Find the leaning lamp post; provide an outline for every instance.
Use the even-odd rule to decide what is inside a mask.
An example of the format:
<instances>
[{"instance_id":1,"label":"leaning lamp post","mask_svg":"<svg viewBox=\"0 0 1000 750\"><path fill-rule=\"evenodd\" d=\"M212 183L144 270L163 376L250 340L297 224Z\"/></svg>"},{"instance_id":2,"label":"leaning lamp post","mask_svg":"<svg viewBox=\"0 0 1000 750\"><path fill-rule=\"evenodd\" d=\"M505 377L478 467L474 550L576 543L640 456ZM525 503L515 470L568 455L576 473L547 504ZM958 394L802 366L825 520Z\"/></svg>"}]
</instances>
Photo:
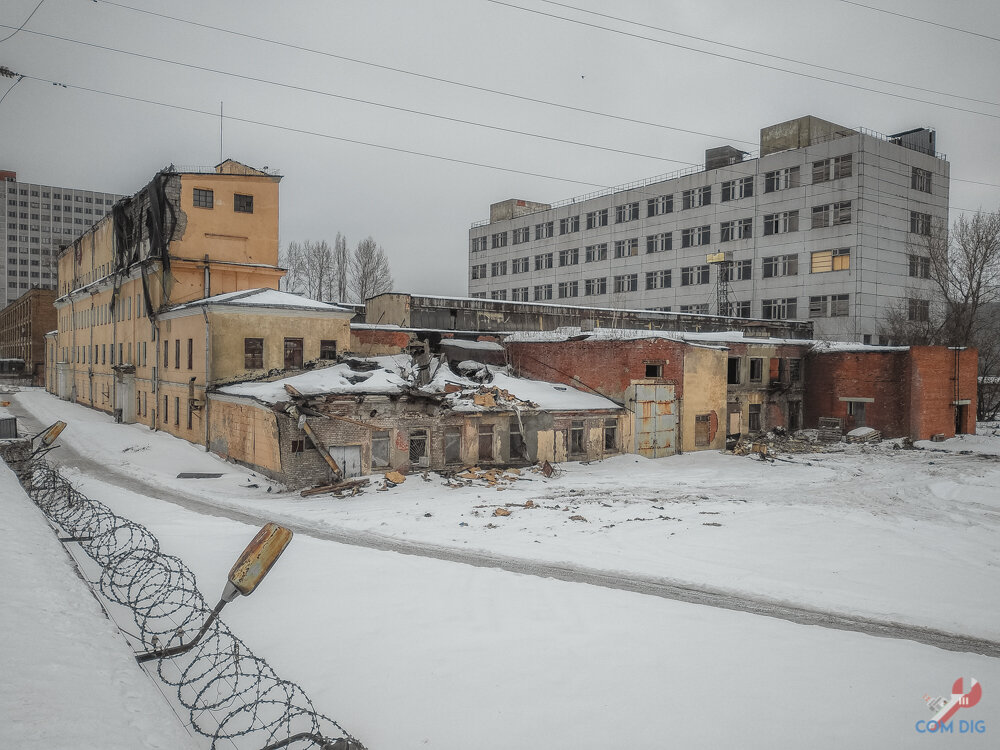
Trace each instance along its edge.
<instances>
[{"instance_id":1,"label":"leaning lamp post","mask_svg":"<svg viewBox=\"0 0 1000 750\"><path fill-rule=\"evenodd\" d=\"M195 637L187 643L163 649L159 649L136 655L137 662L142 663L156 659L170 658L185 653L196 646L216 619L225 605L240 596L249 596L257 587L280 556L291 540L293 531L269 521L263 527L244 550L231 569L221 598Z\"/></svg>"}]
</instances>

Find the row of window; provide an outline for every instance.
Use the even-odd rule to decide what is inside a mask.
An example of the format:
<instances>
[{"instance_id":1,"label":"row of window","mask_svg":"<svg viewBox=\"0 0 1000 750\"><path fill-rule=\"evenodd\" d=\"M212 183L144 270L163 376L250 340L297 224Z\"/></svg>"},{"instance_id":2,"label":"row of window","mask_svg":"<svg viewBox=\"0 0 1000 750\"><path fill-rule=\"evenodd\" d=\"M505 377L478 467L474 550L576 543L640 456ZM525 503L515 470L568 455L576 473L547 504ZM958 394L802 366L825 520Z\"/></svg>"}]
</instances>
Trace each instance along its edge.
<instances>
[{"instance_id":1,"label":"row of window","mask_svg":"<svg viewBox=\"0 0 1000 750\"><path fill-rule=\"evenodd\" d=\"M738 385L746 383L764 383L764 367L765 359L760 357L747 357L747 367L744 367L744 357L730 357L728 360L727 385ZM770 358L768 380L785 383L797 383L802 381L802 360L798 358L776 358Z\"/></svg>"},{"instance_id":2,"label":"row of window","mask_svg":"<svg viewBox=\"0 0 1000 750\"><path fill-rule=\"evenodd\" d=\"M820 273L850 270L850 247L810 252L810 273ZM761 271L763 279L798 275L798 254L783 254L761 258ZM534 269L538 271L552 269L554 258L558 259L558 267L579 265L579 249L561 250L556 257L552 252L534 256ZM729 282L753 279L753 261L749 259L719 264L720 271ZM490 264L482 263L471 266L471 278L475 280L508 275L508 261L504 260ZM607 260L607 244L586 247L585 252L585 262ZM512 260L510 267L512 274L528 273L531 259L526 256ZM922 258L916 267L920 270L926 268L929 275L929 258ZM696 267L705 269L705 280L693 283L708 283L708 265ZM919 275L913 272L915 256L911 256L911 276ZM616 257L626 257L625 253L619 255L616 248ZM681 269L683 278L685 269Z\"/></svg>"},{"instance_id":3,"label":"row of window","mask_svg":"<svg viewBox=\"0 0 1000 750\"><path fill-rule=\"evenodd\" d=\"M265 339L256 337L246 337L244 341L244 370L257 370L264 369ZM300 369L303 365L304 340L300 338L283 338L283 357L284 369ZM319 358L323 360L337 360L337 345L335 340L321 340Z\"/></svg>"},{"instance_id":4,"label":"row of window","mask_svg":"<svg viewBox=\"0 0 1000 750\"><path fill-rule=\"evenodd\" d=\"M73 198L72 194L68 193L64 195L58 192L51 193L48 191L41 191L34 189L30 189L30 197L50 198L69 201ZM76 195L75 202L90 203L101 205L113 205L114 199L110 197L106 199L98 197ZM29 189L24 188L18 189L14 187L8 187L8 194L13 195L29 196Z\"/></svg>"},{"instance_id":5,"label":"row of window","mask_svg":"<svg viewBox=\"0 0 1000 750\"><path fill-rule=\"evenodd\" d=\"M213 189L193 188L193 206L201 208L214 209L214 193ZM233 208L234 212L245 213L253 213L253 196L235 193L233 200Z\"/></svg>"}]
</instances>

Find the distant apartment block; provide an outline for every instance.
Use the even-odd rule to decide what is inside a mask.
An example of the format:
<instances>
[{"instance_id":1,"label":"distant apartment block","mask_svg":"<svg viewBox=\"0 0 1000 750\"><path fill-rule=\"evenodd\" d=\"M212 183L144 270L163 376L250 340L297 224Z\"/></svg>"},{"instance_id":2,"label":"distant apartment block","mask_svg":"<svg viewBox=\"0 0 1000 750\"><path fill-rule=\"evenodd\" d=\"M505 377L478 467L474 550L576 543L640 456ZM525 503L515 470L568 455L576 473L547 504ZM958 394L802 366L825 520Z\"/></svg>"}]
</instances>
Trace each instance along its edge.
<instances>
[{"instance_id":1,"label":"distant apartment block","mask_svg":"<svg viewBox=\"0 0 1000 750\"><path fill-rule=\"evenodd\" d=\"M0 184L3 188L3 203L0 214L7 227L0 241L0 259L4 265L0 277L0 309L32 288L56 289L56 261L60 248L70 244L109 212L116 201L124 196L111 193L35 184L18 180L16 172L0 170Z\"/></svg>"},{"instance_id":2,"label":"distant apartment block","mask_svg":"<svg viewBox=\"0 0 1000 750\"><path fill-rule=\"evenodd\" d=\"M937 226L947 226L950 167L944 156L935 152L935 131L921 128L889 136L806 117L761 129L759 156L752 158L730 145L707 150L705 166L550 205L513 199L491 205L490 220L473 225L469 234L469 295L476 298L773 319L812 320L817 338L878 343L880 324L889 308L898 307L919 316L936 294L925 270L926 239Z\"/></svg>"}]
</instances>

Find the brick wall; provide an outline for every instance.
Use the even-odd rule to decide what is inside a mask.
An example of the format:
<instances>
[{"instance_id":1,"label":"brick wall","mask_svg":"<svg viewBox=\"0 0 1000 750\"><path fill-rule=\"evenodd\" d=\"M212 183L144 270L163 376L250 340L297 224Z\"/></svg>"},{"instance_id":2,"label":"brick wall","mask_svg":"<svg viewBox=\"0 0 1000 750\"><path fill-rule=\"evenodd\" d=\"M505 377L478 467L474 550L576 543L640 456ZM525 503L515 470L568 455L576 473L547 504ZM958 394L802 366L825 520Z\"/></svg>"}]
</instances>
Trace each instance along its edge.
<instances>
[{"instance_id":1,"label":"brick wall","mask_svg":"<svg viewBox=\"0 0 1000 750\"><path fill-rule=\"evenodd\" d=\"M956 432L956 400L970 400L969 404L961 409L963 417L960 432L975 433L978 353L974 348L959 352L940 346L922 346L910 348L910 436L916 439L929 439L931 435L940 433L952 438Z\"/></svg>"},{"instance_id":2,"label":"brick wall","mask_svg":"<svg viewBox=\"0 0 1000 750\"><path fill-rule=\"evenodd\" d=\"M355 328L351 327L351 351L359 355L370 356L389 354L396 354L405 351L411 340L411 334L405 331Z\"/></svg>"}]
</instances>

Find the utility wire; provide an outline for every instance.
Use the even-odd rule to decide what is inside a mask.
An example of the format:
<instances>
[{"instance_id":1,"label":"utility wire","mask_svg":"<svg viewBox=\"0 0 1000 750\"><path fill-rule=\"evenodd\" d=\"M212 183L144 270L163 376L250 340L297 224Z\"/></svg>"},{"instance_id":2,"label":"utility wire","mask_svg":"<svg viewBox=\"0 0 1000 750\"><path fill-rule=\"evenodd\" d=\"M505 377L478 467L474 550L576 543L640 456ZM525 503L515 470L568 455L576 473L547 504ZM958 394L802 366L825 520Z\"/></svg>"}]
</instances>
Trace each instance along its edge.
<instances>
[{"instance_id":1,"label":"utility wire","mask_svg":"<svg viewBox=\"0 0 1000 750\"><path fill-rule=\"evenodd\" d=\"M757 144L757 141L736 138L663 124L565 104L506 91L427 74L333 53L326 51L238 31L152 11L108 0L94 0L111 6L247 39L360 65L413 77L555 108L631 123L737 143Z\"/></svg>"},{"instance_id":2,"label":"utility wire","mask_svg":"<svg viewBox=\"0 0 1000 750\"><path fill-rule=\"evenodd\" d=\"M35 7L25 20L20 26L16 27L14 31L2 39L0 39L0 44L8 40L14 36L25 27L41 6L45 0L40 0ZM10 29L15 27L6 27Z\"/></svg>"},{"instance_id":3,"label":"utility wire","mask_svg":"<svg viewBox=\"0 0 1000 750\"><path fill-rule=\"evenodd\" d=\"M410 114L512 134L626 155L693 166L699 166L694 162L658 156L577 141L469 120L344 95L308 87L165 58L41 32L27 30L26 33L147 60L238 79L327 97Z\"/></svg>"},{"instance_id":4,"label":"utility wire","mask_svg":"<svg viewBox=\"0 0 1000 750\"><path fill-rule=\"evenodd\" d=\"M343 137L311 130L225 114L224 119L226 120L342 142L449 162L509 173L605 189L611 189L608 185L533 172L462 159ZM221 117L217 111L210 111L133 96L31 76L24 75L23 78L66 88L113 97L216 118Z\"/></svg>"},{"instance_id":5,"label":"utility wire","mask_svg":"<svg viewBox=\"0 0 1000 750\"><path fill-rule=\"evenodd\" d=\"M851 88L858 90L968 113L996 119L1000 119L1000 114L993 114L905 95L859 85L812 74L705 50L627 31L607 27L581 20L518 5L500 0L484 0L493 4L574 24L591 28L605 32L693 52L739 63Z\"/></svg>"},{"instance_id":6,"label":"utility wire","mask_svg":"<svg viewBox=\"0 0 1000 750\"><path fill-rule=\"evenodd\" d=\"M793 63L831 72L877 82L911 89L927 93L996 106L1000 106L1000 102L974 98L952 93L862 74L775 54L770 51L763 51L731 44L637 21L587 9L554 0L537 0L540 2L636 26L744 52L766 56L772 59Z\"/></svg>"},{"instance_id":7,"label":"utility wire","mask_svg":"<svg viewBox=\"0 0 1000 750\"><path fill-rule=\"evenodd\" d=\"M896 12L881 8L864 4L850 0L840 0L842 2L869 10L894 16L942 28L983 38L994 41L1000 42L1000 38L958 27L952 26L929 20Z\"/></svg>"}]
</instances>

